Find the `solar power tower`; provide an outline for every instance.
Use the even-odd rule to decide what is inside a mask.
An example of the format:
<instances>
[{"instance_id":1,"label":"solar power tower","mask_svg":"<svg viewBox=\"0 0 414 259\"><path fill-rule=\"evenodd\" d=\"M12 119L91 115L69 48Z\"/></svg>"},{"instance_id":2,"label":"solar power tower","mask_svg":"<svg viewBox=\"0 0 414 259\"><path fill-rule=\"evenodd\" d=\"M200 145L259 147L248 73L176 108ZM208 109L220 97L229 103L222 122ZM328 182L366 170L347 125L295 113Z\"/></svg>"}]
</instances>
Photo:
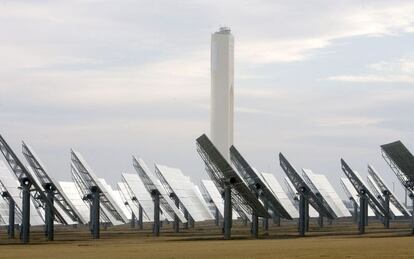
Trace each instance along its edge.
<instances>
[{"instance_id":1,"label":"solar power tower","mask_svg":"<svg viewBox=\"0 0 414 259\"><path fill-rule=\"evenodd\" d=\"M350 217L351 215L349 211L344 204L328 180L325 175L313 173L310 169L302 169L304 179L308 184L314 193L323 197L327 204L326 205L331 211L333 213L338 217ZM319 222L318 222L321 227L323 226L323 217L319 217Z\"/></svg>"},{"instance_id":2,"label":"solar power tower","mask_svg":"<svg viewBox=\"0 0 414 259\"><path fill-rule=\"evenodd\" d=\"M72 166L74 166L79 174L79 176L90 192L90 197L92 201L91 211L92 219L91 221L92 225L92 236L96 239L100 238L100 206L104 207L115 219L123 223L128 222L128 219L111 195L109 190L107 188L98 178L80 154L81 153L71 150L71 156Z\"/></svg>"},{"instance_id":3,"label":"solar power tower","mask_svg":"<svg viewBox=\"0 0 414 259\"><path fill-rule=\"evenodd\" d=\"M151 195L153 199L154 203L154 221L153 232L155 236L159 236L160 230L160 219L161 207L163 212L167 214L171 218L178 217L181 223L187 223L187 220L182 212L176 207L174 203L171 199L158 178L150 171L148 167L145 163L141 158L137 159L134 155L133 158L133 165L138 174L143 182L147 190Z\"/></svg>"},{"instance_id":4,"label":"solar power tower","mask_svg":"<svg viewBox=\"0 0 414 259\"><path fill-rule=\"evenodd\" d=\"M150 194L146 189L144 184L141 179L137 174L130 174L122 173L122 179L125 184L126 189L129 197L130 197L131 201L130 207L134 207L138 208L138 214L135 215L138 216L138 224L141 229L143 224L144 217L148 219L154 219L154 207L153 200Z\"/></svg>"},{"instance_id":5,"label":"solar power tower","mask_svg":"<svg viewBox=\"0 0 414 259\"><path fill-rule=\"evenodd\" d=\"M63 194L63 192L59 185L46 173L45 167L36 154L32 148L23 141L22 146L23 154L32 169L34 173L34 178L37 178L51 201L57 209L61 212L62 216L68 215L70 219L65 219L66 223L70 223L70 220L78 222L82 224L87 224L83 220L76 208ZM53 240L54 231L53 224L53 210L47 207L46 212L47 231L49 240Z\"/></svg>"},{"instance_id":6,"label":"solar power tower","mask_svg":"<svg viewBox=\"0 0 414 259\"><path fill-rule=\"evenodd\" d=\"M364 235L365 231L365 225L366 227L368 217L367 212L369 203L371 207L380 218L389 217L389 213L375 197L368 188L361 178L357 172L352 170L346 162L341 158L341 167L344 173L357 191L359 196L360 201L360 205L359 226L359 233ZM387 227L386 223L384 227Z\"/></svg>"},{"instance_id":7,"label":"solar power tower","mask_svg":"<svg viewBox=\"0 0 414 259\"><path fill-rule=\"evenodd\" d=\"M300 196L299 203L299 232L300 236L304 236L306 231L308 231L309 227L309 203L319 212L319 214L331 220L336 218L336 215L327 206L326 202L322 196L317 196L289 162L283 155L281 152L279 155L280 165L293 185Z\"/></svg>"},{"instance_id":8,"label":"solar power tower","mask_svg":"<svg viewBox=\"0 0 414 259\"><path fill-rule=\"evenodd\" d=\"M0 150L13 172L16 176L20 183L22 190L22 243L28 243L30 239L30 198L31 196L39 201L45 207L49 208L57 221L63 224L67 224L64 218L60 213L54 206L52 201L49 198L42 190L28 170L20 160L2 136L0 134Z\"/></svg>"},{"instance_id":9,"label":"solar power tower","mask_svg":"<svg viewBox=\"0 0 414 259\"><path fill-rule=\"evenodd\" d=\"M193 220L197 222L207 220L214 219L207 207L203 203L204 201L198 195L193 183L184 175L180 169L156 164L155 167L155 172L162 184L165 190L169 193L170 197L174 200L176 206L181 209L189 222ZM174 228L175 232L179 232L179 219L175 217L174 222Z\"/></svg>"},{"instance_id":10,"label":"solar power tower","mask_svg":"<svg viewBox=\"0 0 414 259\"><path fill-rule=\"evenodd\" d=\"M261 200L267 210L271 210L274 214L282 218L290 220L293 218L282 205L272 191L268 188L266 183L263 180L260 174L258 173L251 167L234 146L230 146L230 153L231 161L245 181L249 187L251 191L255 194L257 198ZM253 213L252 222L252 235L258 239L258 216ZM266 217L265 222L265 230L268 231L268 221Z\"/></svg>"},{"instance_id":11,"label":"solar power tower","mask_svg":"<svg viewBox=\"0 0 414 259\"><path fill-rule=\"evenodd\" d=\"M197 145L197 151L205 164L207 172L220 192L224 193L224 239L231 239L232 217L232 203L237 205L250 214L254 214L259 217L270 218L270 214L268 212L237 173L213 144L207 136L204 134L196 139Z\"/></svg>"},{"instance_id":12,"label":"solar power tower","mask_svg":"<svg viewBox=\"0 0 414 259\"><path fill-rule=\"evenodd\" d=\"M382 155L384 159L390 167L400 181L404 187L410 191L410 198L412 199L413 211L414 209L414 193L413 195L414 187L414 157L401 141L398 141L386 144L381 146ZM414 234L414 211L410 214L412 214L412 234Z\"/></svg>"},{"instance_id":13,"label":"solar power tower","mask_svg":"<svg viewBox=\"0 0 414 259\"><path fill-rule=\"evenodd\" d=\"M377 171L372 165L368 165L368 172L370 176L371 176L373 180L379 188L381 192L384 196L389 194L389 200L392 205L397 209L406 217L411 217L411 214L404 205L399 202L395 195L387 185L383 179Z\"/></svg>"}]
</instances>

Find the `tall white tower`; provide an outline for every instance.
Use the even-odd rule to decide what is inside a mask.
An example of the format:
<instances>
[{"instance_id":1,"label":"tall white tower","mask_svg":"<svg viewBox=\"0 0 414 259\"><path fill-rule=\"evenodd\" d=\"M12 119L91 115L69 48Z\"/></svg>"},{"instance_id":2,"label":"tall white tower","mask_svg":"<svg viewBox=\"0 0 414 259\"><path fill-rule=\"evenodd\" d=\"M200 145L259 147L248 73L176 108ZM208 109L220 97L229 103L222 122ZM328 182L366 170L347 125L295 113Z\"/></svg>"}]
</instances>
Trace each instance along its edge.
<instances>
[{"instance_id":1,"label":"tall white tower","mask_svg":"<svg viewBox=\"0 0 414 259\"><path fill-rule=\"evenodd\" d=\"M234 39L229 27L221 27L218 32L213 33L211 41L211 116L211 138L213 143L227 160L230 161L229 147L233 145L234 103Z\"/></svg>"}]
</instances>

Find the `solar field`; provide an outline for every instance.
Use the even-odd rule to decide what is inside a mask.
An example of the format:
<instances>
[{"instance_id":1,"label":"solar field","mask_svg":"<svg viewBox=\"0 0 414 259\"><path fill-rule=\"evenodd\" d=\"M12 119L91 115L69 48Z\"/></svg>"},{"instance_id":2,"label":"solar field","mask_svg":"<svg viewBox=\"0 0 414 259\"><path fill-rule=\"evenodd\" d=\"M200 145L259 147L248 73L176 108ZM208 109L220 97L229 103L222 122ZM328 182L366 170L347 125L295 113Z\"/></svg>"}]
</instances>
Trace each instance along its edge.
<instances>
[{"instance_id":1,"label":"solar field","mask_svg":"<svg viewBox=\"0 0 414 259\"><path fill-rule=\"evenodd\" d=\"M0 258L98 258L102 259L107 258L413 258L412 239L410 226L408 221L401 221L393 222L390 229L384 229L382 223L372 220L367 228L367 234L358 235L356 225L345 219L337 220L331 225L327 225L322 228L318 227L316 221L312 219L309 233L307 237L298 237L296 222L282 221L282 227L271 224L267 235L261 228L259 239L250 239L250 228L239 221L233 223L233 240L224 240L219 228L215 227L213 221L198 223L194 229L183 230L179 233L173 233L172 224L163 224L160 237L153 237L151 230L151 224L147 223L143 230L133 229L126 225L101 229L101 240L92 240L87 226L77 228L56 226L55 242L47 242L41 227L32 227L31 243L22 247L19 240L8 240L4 230L0 233Z\"/></svg>"}]
</instances>

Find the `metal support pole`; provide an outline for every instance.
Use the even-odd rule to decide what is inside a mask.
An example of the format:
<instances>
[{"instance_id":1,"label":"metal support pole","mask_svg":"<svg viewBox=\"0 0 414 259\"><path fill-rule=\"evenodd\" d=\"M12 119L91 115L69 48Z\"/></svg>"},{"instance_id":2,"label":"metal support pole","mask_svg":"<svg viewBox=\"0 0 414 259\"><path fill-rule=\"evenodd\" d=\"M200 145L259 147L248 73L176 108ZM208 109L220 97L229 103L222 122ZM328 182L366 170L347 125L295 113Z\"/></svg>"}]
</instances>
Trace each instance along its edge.
<instances>
[{"instance_id":1,"label":"metal support pole","mask_svg":"<svg viewBox=\"0 0 414 259\"><path fill-rule=\"evenodd\" d=\"M224 239L228 240L231 239L232 218L232 210L231 191L231 187L229 186L225 186L224 191L224 235Z\"/></svg>"},{"instance_id":2,"label":"metal support pole","mask_svg":"<svg viewBox=\"0 0 414 259\"><path fill-rule=\"evenodd\" d=\"M189 215L189 226L190 228L194 228L195 226L195 222L193 218L192 218L190 214Z\"/></svg>"},{"instance_id":3,"label":"metal support pole","mask_svg":"<svg viewBox=\"0 0 414 259\"><path fill-rule=\"evenodd\" d=\"M88 200L89 200L89 218L90 216L89 221L89 230L92 236L93 234L93 221L94 217L93 215L92 200L92 196L93 195L89 194L83 199Z\"/></svg>"},{"instance_id":4,"label":"metal support pole","mask_svg":"<svg viewBox=\"0 0 414 259\"><path fill-rule=\"evenodd\" d=\"M29 180L25 178L21 179L22 195L22 230L21 228L22 234L22 243L28 243L30 239L30 188L31 184Z\"/></svg>"},{"instance_id":5,"label":"metal support pole","mask_svg":"<svg viewBox=\"0 0 414 259\"><path fill-rule=\"evenodd\" d=\"M44 235L47 239L48 235L48 225L49 217L47 205L45 204L44 212L45 212L44 216L44 220L45 224L43 225L43 229Z\"/></svg>"},{"instance_id":6,"label":"metal support pole","mask_svg":"<svg viewBox=\"0 0 414 259\"><path fill-rule=\"evenodd\" d=\"M300 195L299 204L299 234L300 236L304 236L305 235L306 223L306 197L305 193L301 193Z\"/></svg>"},{"instance_id":7,"label":"metal support pole","mask_svg":"<svg viewBox=\"0 0 414 259\"><path fill-rule=\"evenodd\" d=\"M154 201L154 225L153 232L155 236L159 236L160 232L160 200L159 193L157 190L153 190L152 193L152 194Z\"/></svg>"},{"instance_id":8,"label":"metal support pole","mask_svg":"<svg viewBox=\"0 0 414 259\"><path fill-rule=\"evenodd\" d=\"M259 228L258 224L259 226L258 218L257 214L253 211L252 216L252 221L251 225L252 223L251 235L252 237L257 239L258 237Z\"/></svg>"},{"instance_id":9,"label":"metal support pole","mask_svg":"<svg viewBox=\"0 0 414 259\"><path fill-rule=\"evenodd\" d=\"M50 206L46 203L45 209L46 213L45 220L46 218L46 225L47 237L48 241L53 241L54 239L54 213L53 209L54 199L54 190L52 186L50 185L46 185L45 188L45 190L47 197L51 204L51 206Z\"/></svg>"},{"instance_id":10,"label":"metal support pole","mask_svg":"<svg viewBox=\"0 0 414 259\"><path fill-rule=\"evenodd\" d=\"M281 217L278 215L276 215L273 219L273 224L277 225L279 228L281 225Z\"/></svg>"},{"instance_id":11,"label":"metal support pole","mask_svg":"<svg viewBox=\"0 0 414 259\"><path fill-rule=\"evenodd\" d=\"M174 217L174 221L173 228L175 233L178 233L179 231L179 220L178 215L175 214ZM173 197L173 198L175 202L176 207L179 209L180 205L179 207L180 203L178 198L175 194Z\"/></svg>"},{"instance_id":12,"label":"metal support pole","mask_svg":"<svg viewBox=\"0 0 414 259\"><path fill-rule=\"evenodd\" d=\"M130 223L130 227L134 229L136 226L136 217L134 212L132 212L131 222Z\"/></svg>"},{"instance_id":13,"label":"metal support pole","mask_svg":"<svg viewBox=\"0 0 414 259\"><path fill-rule=\"evenodd\" d=\"M14 239L15 237L15 203L13 199L7 193L8 197L9 205L9 217L8 234L8 238L10 239Z\"/></svg>"},{"instance_id":14,"label":"metal support pole","mask_svg":"<svg viewBox=\"0 0 414 259\"><path fill-rule=\"evenodd\" d=\"M253 210L252 216L251 231L251 235L252 237L257 239L258 238L259 228L259 221L257 213ZM259 196L257 192L256 194L256 198L260 197Z\"/></svg>"},{"instance_id":15,"label":"metal support pole","mask_svg":"<svg viewBox=\"0 0 414 259\"><path fill-rule=\"evenodd\" d=\"M269 219L267 218L262 219L264 220L264 229L267 233L269 230Z\"/></svg>"},{"instance_id":16,"label":"metal support pole","mask_svg":"<svg viewBox=\"0 0 414 259\"><path fill-rule=\"evenodd\" d=\"M216 206L215 211L215 225L218 226L220 225L220 213L218 208Z\"/></svg>"},{"instance_id":17,"label":"metal support pole","mask_svg":"<svg viewBox=\"0 0 414 259\"><path fill-rule=\"evenodd\" d=\"M185 208L184 212L184 216L187 221L187 222L183 224L183 228L186 229L188 229L189 225L188 220L189 222L189 214L187 210Z\"/></svg>"},{"instance_id":18,"label":"metal support pole","mask_svg":"<svg viewBox=\"0 0 414 259\"><path fill-rule=\"evenodd\" d=\"M92 199L92 208L93 212L92 213L93 217L92 226L92 237L95 239L99 239L100 237L100 191L98 187L97 186L93 186L91 187Z\"/></svg>"},{"instance_id":19,"label":"metal support pole","mask_svg":"<svg viewBox=\"0 0 414 259\"><path fill-rule=\"evenodd\" d=\"M319 214L318 221L319 228L320 226L322 229L323 225L323 216L320 212Z\"/></svg>"},{"instance_id":20,"label":"metal support pole","mask_svg":"<svg viewBox=\"0 0 414 259\"><path fill-rule=\"evenodd\" d=\"M365 224L367 215L366 214L366 207L367 199L366 195L365 190L360 190L360 210L359 217L360 215L359 222L359 234L364 234L365 232Z\"/></svg>"},{"instance_id":21,"label":"metal support pole","mask_svg":"<svg viewBox=\"0 0 414 259\"><path fill-rule=\"evenodd\" d=\"M308 232L309 232L309 225L310 221L309 212L309 201L306 196L305 203L305 231Z\"/></svg>"},{"instance_id":22,"label":"metal support pole","mask_svg":"<svg viewBox=\"0 0 414 259\"><path fill-rule=\"evenodd\" d=\"M269 219L265 217L264 219L263 217L263 227L265 232L268 232L269 228ZM265 207L266 211L268 211L268 207L267 203L265 203Z\"/></svg>"},{"instance_id":23,"label":"metal support pole","mask_svg":"<svg viewBox=\"0 0 414 259\"><path fill-rule=\"evenodd\" d=\"M408 207L408 203L407 199L408 195L408 190L406 187L404 191L406 192L404 192L405 194L404 200L404 204L406 208Z\"/></svg>"},{"instance_id":24,"label":"metal support pole","mask_svg":"<svg viewBox=\"0 0 414 259\"><path fill-rule=\"evenodd\" d=\"M368 210L369 206L368 197L366 197L365 206L365 226L368 226L369 221Z\"/></svg>"},{"instance_id":25,"label":"metal support pole","mask_svg":"<svg viewBox=\"0 0 414 259\"><path fill-rule=\"evenodd\" d=\"M353 203L354 214L353 216L355 225L356 224L358 224L358 205L356 201L353 198L351 199Z\"/></svg>"},{"instance_id":26,"label":"metal support pole","mask_svg":"<svg viewBox=\"0 0 414 259\"><path fill-rule=\"evenodd\" d=\"M410 193L409 196L411 198L412 202L412 223L411 221L412 232L411 232L414 236L414 194L412 193Z\"/></svg>"},{"instance_id":27,"label":"metal support pole","mask_svg":"<svg viewBox=\"0 0 414 259\"><path fill-rule=\"evenodd\" d=\"M389 229L390 225L390 193L388 191L384 191L383 193L384 197L384 207L385 211L384 220L384 227L387 229Z\"/></svg>"},{"instance_id":28,"label":"metal support pole","mask_svg":"<svg viewBox=\"0 0 414 259\"><path fill-rule=\"evenodd\" d=\"M143 228L143 210L141 205L139 205L139 209L138 222L138 226L141 231Z\"/></svg>"}]
</instances>

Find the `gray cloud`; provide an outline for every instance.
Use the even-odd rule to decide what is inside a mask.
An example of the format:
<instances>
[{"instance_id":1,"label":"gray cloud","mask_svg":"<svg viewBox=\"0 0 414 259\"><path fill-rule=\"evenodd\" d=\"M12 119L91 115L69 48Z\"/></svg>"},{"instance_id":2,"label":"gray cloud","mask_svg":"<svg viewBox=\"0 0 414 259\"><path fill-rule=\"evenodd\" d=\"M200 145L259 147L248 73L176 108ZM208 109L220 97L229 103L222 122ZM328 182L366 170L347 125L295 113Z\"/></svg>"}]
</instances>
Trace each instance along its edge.
<instances>
[{"instance_id":1,"label":"gray cloud","mask_svg":"<svg viewBox=\"0 0 414 259\"><path fill-rule=\"evenodd\" d=\"M344 155L363 175L368 161L372 162L391 181L397 181L380 157L378 145L401 138L409 144L413 137L409 121L410 102L414 94L412 87L412 47L414 24L412 1L348 1L340 3L329 1L314 1L308 4L301 1L100 1L2 1L0 11L0 56L0 131L18 151L21 138L30 143L58 179L69 179L69 149L73 147L81 152L98 174L113 184L123 171L132 171L131 154L140 155L150 163L156 162L178 167L197 181L206 177L202 163L195 150L195 138L209 129L209 61L210 35L220 25L230 25L236 37L236 143L253 165L259 169L282 174L275 156L282 150L299 167L306 167L325 174L339 187L339 158Z\"/></svg>"}]
</instances>

